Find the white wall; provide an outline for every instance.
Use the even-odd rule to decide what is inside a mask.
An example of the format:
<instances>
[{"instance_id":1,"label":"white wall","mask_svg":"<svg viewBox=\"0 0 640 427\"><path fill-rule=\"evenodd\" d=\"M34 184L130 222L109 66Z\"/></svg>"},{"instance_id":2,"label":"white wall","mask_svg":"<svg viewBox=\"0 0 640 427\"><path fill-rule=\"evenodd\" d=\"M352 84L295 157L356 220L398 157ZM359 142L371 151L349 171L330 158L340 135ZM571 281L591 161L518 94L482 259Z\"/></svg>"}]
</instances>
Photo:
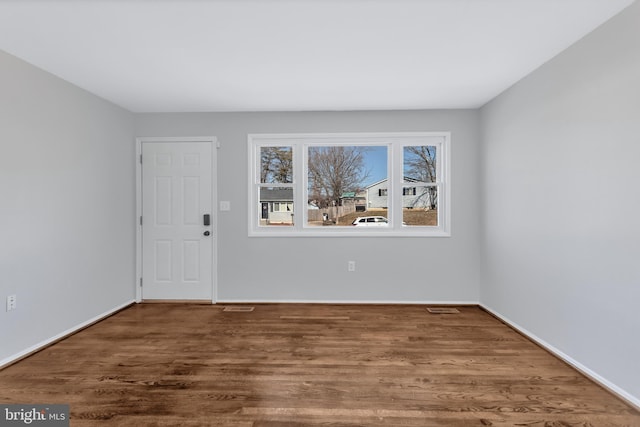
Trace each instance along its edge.
<instances>
[{"instance_id":1,"label":"white wall","mask_svg":"<svg viewBox=\"0 0 640 427\"><path fill-rule=\"evenodd\" d=\"M529 331L620 391L640 405L640 310L640 96L640 4L636 3L482 108L483 140L482 159L484 198L482 231L484 276L481 291L481 303Z\"/></svg>"},{"instance_id":2,"label":"white wall","mask_svg":"<svg viewBox=\"0 0 640 427\"><path fill-rule=\"evenodd\" d=\"M0 52L0 361L0 365L33 346L134 299L135 198L133 115L5 53ZM17 295L17 310L9 312L5 310L6 295Z\"/></svg>"},{"instance_id":3,"label":"white wall","mask_svg":"<svg viewBox=\"0 0 640 427\"><path fill-rule=\"evenodd\" d=\"M477 111L398 111L390 112L259 113L215 114L137 114L136 119L137 136L181 136L216 135L222 146L218 154L219 167L217 172L219 199L231 201L231 212L219 212L217 237L219 250L218 301L334 301L395 302L446 301L478 302L479 293L479 222L478 215L479 195L479 127ZM452 131L452 238L301 238L248 237L248 208L247 133L326 132L367 132L372 131ZM357 261L357 272L347 272L347 260Z\"/></svg>"}]
</instances>

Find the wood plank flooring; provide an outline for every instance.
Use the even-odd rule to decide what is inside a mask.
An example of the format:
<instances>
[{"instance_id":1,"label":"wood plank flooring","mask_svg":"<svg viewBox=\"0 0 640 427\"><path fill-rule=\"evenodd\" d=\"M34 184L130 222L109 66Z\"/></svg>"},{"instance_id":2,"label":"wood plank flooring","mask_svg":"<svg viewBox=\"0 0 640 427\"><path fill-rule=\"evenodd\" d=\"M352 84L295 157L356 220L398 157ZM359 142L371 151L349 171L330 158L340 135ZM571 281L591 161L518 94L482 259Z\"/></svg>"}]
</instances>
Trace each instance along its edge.
<instances>
[{"instance_id":1,"label":"wood plank flooring","mask_svg":"<svg viewBox=\"0 0 640 427\"><path fill-rule=\"evenodd\" d=\"M640 426L640 413L477 307L459 307L460 314L429 314L424 306L306 305L256 305L254 312L224 312L221 305L143 304L131 307L20 362L0 371L0 403L70 403L72 426L199 426L266 427L325 426Z\"/></svg>"}]
</instances>

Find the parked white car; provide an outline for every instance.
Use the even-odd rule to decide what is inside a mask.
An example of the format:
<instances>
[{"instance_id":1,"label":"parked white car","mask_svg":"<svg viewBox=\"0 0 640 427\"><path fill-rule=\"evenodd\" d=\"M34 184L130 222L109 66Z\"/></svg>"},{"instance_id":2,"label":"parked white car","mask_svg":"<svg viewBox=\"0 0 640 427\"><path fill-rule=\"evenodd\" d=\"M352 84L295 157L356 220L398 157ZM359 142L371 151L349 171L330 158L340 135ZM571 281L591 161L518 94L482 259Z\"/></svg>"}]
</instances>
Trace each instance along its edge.
<instances>
[{"instance_id":1,"label":"parked white car","mask_svg":"<svg viewBox=\"0 0 640 427\"><path fill-rule=\"evenodd\" d=\"M355 219L352 223L353 226L357 226L374 227L388 226L388 222L387 218L380 216L368 216L366 217L359 217Z\"/></svg>"}]
</instances>

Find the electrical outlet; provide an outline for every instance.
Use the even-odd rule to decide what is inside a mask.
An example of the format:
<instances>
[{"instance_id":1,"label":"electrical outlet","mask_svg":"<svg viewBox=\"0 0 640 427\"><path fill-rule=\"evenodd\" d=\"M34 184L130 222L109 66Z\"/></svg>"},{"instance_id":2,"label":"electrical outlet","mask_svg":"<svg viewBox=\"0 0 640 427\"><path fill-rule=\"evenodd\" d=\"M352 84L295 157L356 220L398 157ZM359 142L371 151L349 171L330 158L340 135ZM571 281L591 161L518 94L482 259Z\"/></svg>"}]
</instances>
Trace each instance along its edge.
<instances>
[{"instance_id":1,"label":"electrical outlet","mask_svg":"<svg viewBox=\"0 0 640 427\"><path fill-rule=\"evenodd\" d=\"M6 311L11 311L16 309L17 305L17 299L16 295L8 295L6 301Z\"/></svg>"},{"instance_id":2,"label":"electrical outlet","mask_svg":"<svg viewBox=\"0 0 640 427\"><path fill-rule=\"evenodd\" d=\"M350 272L354 272L356 269L356 262L354 261L348 261L348 271Z\"/></svg>"}]
</instances>

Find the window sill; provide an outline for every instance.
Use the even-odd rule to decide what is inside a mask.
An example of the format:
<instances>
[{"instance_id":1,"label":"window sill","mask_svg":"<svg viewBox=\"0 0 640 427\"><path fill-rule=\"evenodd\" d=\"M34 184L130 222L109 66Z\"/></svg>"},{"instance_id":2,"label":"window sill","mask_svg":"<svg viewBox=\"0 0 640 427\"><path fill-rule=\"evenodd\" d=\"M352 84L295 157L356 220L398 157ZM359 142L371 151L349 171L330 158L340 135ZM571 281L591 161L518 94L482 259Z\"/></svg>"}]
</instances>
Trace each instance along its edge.
<instances>
[{"instance_id":1,"label":"window sill","mask_svg":"<svg viewBox=\"0 0 640 427\"><path fill-rule=\"evenodd\" d=\"M414 228L408 229L364 230L355 230L349 227L343 227L346 229L324 230L315 230L311 228L284 230L280 228L276 230L267 229L249 230L249 237L333 237L366 237L422 237L451 237L451 232L440 229L418 229Z\"/></svg>"}]
</instances>

